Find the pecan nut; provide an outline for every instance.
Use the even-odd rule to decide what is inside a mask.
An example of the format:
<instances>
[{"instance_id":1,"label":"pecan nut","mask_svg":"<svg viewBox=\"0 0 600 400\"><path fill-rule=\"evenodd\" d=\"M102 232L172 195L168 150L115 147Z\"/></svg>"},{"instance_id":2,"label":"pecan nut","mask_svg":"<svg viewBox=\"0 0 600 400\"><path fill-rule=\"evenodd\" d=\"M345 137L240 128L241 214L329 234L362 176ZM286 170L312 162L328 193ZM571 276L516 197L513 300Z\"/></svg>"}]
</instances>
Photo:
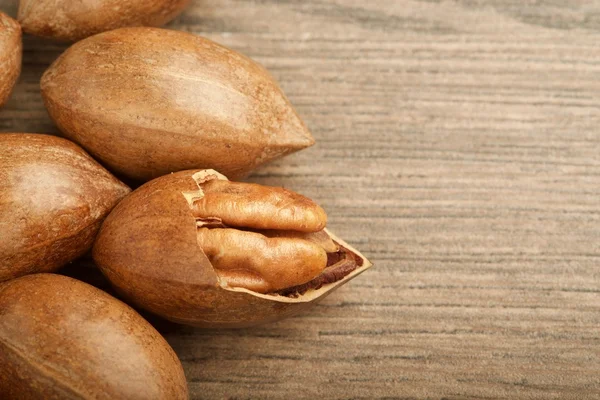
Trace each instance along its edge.
<instances>
[{"instance_id":1,"label":"pecan nut","mask_svg":"<svg viewBox=\"0 0 600 400\"><path fill-rule=\"evenodd\" d=\"M288 190L247 183L231 182L214 170L180 172L156 179L139 188L119 204L104 223L93 250L94 259L103 272L118 290L138 305L173 321L207 327L230 327L249 326L280 319L305 309L333 290L370 267L371 263L358 252L326 229L327 218L324 210L310 199Z\"/></svg>"},{"instance_id":2,"label":"pecan nut","mask_svg":"<svg viewBox=\"0 0 600 400\"><path fill-rule=\"evenodd\" d=\"M179 400L188 399L188 390L183 368L175 353L164 338L145 320L131 308L99 289L74 279L54 274L35 274L0 283L0 399L86 399L109 400L116 399Z\"/></svg>"},{"instance_id":3,"label":"pecan nut","mask_svg":"<svg viewBox=\"0 0 600 400\"><path fill-rule=\"evenodd\" d=\"M41 82L42 96L51 117L66 137L78 143L112 170L135 180L146 181L173 172L197 168L215 168L235 180L246 175L259 166L314 144L314 139L277 83L263 67L246 57L207 39L184 32L155 28L119 28L77 42L58 58L43 75Z\"/></svg>"},{"instance_id":4,"label":"pecan nut","mask_svg":"<svg viewBox=\"0 0 600 400\"><path fill-rule=\"evenodd\" d=\"M9 133L0 135L0 180L3 186L0 195L0 282L28 274L40 272L52 272L82 255L91 248L102 221L110 211L130 190L94 160L78 146L64 139L42 134Z\"/></svg>"},{"instance_id":5,"label":"pecan nut","mask_svg":"<svg viewBox=\"0 0 600 400\"><path fill-rule=\"evenodd\" d=\"M22 56L22 34L20 25L14 20L4 13L0 12L0 107L6 103L16 83L21 72Z\"/></svg>"},{"instance_id":6,"label":"pecan nut","mask_svg":"<svg viewBox=\"0 0 600 400\"><path fill-rule=\"evenodd\" d=\"M191 0L129 0L125 3L121 0L105 0L79 1L49 0L45 1L35 0L19 0L18 19L25 32L38 36L46 37L64 41L77 41L92 35L117 28L131 26L160 26L172 20L188 6Z\"/></svg>"}]
</instances>

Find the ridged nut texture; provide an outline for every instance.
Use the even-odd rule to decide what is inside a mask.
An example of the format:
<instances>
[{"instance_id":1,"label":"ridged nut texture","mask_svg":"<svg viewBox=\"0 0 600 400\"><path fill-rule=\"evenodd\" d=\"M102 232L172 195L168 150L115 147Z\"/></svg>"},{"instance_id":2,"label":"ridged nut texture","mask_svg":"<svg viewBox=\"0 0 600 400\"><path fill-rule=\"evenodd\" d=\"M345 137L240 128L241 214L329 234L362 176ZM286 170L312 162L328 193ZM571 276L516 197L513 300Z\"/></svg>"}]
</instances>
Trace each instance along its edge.
<instances>
[{"instance_id":1,"label":"ridged nut texture","mask_svg":"<svg viewBox=\"0 0 600 400\"><path fill-rule=\"evenodd\" d=\"M307 309L333 290L369 268L371 264L359 252L325 229L326 215L322 208L308 198L285 189L246 183L231 182L214 170L192 170L167 175L147 183L130 194L114 209L104 222L93 249L93 257L100 269L122 295L137 305L172 321L196 326L213 328L250 326L281 319Z\"/></svg>"},{"instance_id":2,"label":"ridged nut texture","mask_svg":"<svg viewBox=\"0 0 600 400\"><path fill-rule=\"evenodd\" d=\"M4 105L7 101L21 72L22 54L22 37L21 28L17 21L14 20L0 11L0 107Z\"/></svg>"},{"instance_id":3,"label":"ridged nut texture","mask_svg":"<svg viewBox=\"0 0 600 400\"><path fill-rule=\"evenodd\" d=\"M77 41L98 33L123 27L142 26L160 26L172 20L183 11L191 0L76 0L21 0L19 5L18 18L25 32L35 35L65 41Z\"/></svg>"},{"instance_id":4,"label":"ridged nut texture","mask_svg":"<svg viewBox=\"0 0 600 400\"><path fill-rule=\"evenodd\" d=\"M204 38L183 32L153 28L124 28L100 34L76 43L58 58L45 73L41 81L42 93L49 114L66 136L78 143L103 162L108 168L134 179L145 181L176 171L200 168L214 168L234 179L242 177L266 162L312 145L315 141L282 91L265 69L250 59Z\"/></svg>"},{"instance_id":5,"label":"ridged nut texture","mask_svg":"<svg viewBox=\"0 0 600 400\"><path fill-rule=\"evenodd\" d=\"M18 133L4 134L0 135L0 234L0 282L27 274L53 271L82 255L91 248L102 221L110 211L130 190L95 161L77 145L64 139L47 135Z\"/></svg>"},{"instance_id":6,"label":"ridged nut texture","mask_svg":"<svg viewBox=\"0 0 600 400\"><path fill-rule=\"evenodd\" d=\"M65 276L49 274L35 274L0 284L0 398L7 400L119 399L140 400L182 400L188 398L187 386L182 366L173 350L154 328L130 307L95 287Z\"/></svg>"}]
</instances>

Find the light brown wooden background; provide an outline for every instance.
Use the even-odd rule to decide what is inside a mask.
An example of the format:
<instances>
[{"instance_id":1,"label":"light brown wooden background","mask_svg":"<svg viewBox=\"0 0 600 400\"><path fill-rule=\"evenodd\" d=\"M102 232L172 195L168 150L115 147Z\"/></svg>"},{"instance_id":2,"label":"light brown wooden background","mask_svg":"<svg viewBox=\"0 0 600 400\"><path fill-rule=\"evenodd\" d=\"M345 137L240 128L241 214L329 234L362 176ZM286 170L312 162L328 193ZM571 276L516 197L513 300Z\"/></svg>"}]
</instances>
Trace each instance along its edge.
<instances>
[{"instance_id":1,"label":"light brown wooden background","mask_svg":"<svg viewBox=\"0 0 600 400\"><path fill-rule=\"evenodd\" d=\"M600 2L588 0L307 0L195 0L193 6L169 27L201 34L249 55L264 64L276 76L319 142L315 147L257 171L252 181L289 187L317 200L329 211L330 227L374 261L375 267L335 293L308 314L260 328L237 331L209 332L157 323L183 361L194 399L230 398L293 399L449 398L600 399ZM56 132L43 107L38 86L40 75L65 46L26 36L23 74L11 102L0 113L0 131ZM0 0L0 7L15 15L15 1Z\"/></svg>"}]
</instances>

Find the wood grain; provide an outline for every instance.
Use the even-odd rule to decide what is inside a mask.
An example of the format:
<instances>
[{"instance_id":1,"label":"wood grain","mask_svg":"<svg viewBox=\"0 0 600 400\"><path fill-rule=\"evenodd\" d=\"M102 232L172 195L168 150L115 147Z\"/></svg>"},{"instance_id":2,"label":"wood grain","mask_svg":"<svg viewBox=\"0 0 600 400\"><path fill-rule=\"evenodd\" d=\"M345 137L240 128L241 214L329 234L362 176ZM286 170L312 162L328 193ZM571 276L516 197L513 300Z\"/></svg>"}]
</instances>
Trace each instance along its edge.
<instances>
[{"instance_id":1,"label":"wood grain","mask_svg":"<svg viewBox=\"0 0 600 400\"><path fill-rule=\"evenodd\" d=\"M373 259L375 267L332 295L307 315L264 327L238 331L208 332L156 322L183 361L193 398L268 399L313 398L340 399L464 398L557 399L600 399L600 3L587 0L407 1L375 0L196 0L191 8L169 27L198 33L243 52L263 63L276 76L319 142L315 147L273 164L252 175L252 181L292 188L320 202L329 213L330 228ZM65 46L29 37L25 39L24 72L11 102L0 113L0 131L56 132L42 105L38 84L42 72ZM0 0L0 8L14 13L14 2Z\"/></svg>"}]
</instances>

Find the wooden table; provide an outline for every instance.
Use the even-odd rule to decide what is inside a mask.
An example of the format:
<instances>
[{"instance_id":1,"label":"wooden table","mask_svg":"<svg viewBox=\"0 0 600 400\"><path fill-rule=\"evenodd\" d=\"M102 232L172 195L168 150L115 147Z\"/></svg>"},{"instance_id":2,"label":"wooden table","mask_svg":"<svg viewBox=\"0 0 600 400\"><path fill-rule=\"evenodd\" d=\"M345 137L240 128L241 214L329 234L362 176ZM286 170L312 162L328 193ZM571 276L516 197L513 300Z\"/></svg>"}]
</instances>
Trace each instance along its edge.
<instances>
[{"instance_id":1,"label":"wooden table","mask_svg":"<svg viewBox=\"0 0 600 400\"><path fill-rule=\"evenodd\" d=\"M215 332L157 323L183 361L193 398L272 399L318 398L323 399L425 398L600 399L600 5L590 0L489 1L477 0L316 0L306 1L246 0L196 0L191 8L169 27L201 34L244 53L263 63L277 78L318 140L317 146L270 165L253 174L252 181L289 187L317 200L328 210L331 229L363 251L376 266L326 299L321 305L304 315L257 329ZM66 46L26 36L23 74L11 102L0 113L0 131L56 132L43 107L37 83L43 71ZM0 0L0 7L15 15L15 1Z\"/></svg>"}]
</instances>

